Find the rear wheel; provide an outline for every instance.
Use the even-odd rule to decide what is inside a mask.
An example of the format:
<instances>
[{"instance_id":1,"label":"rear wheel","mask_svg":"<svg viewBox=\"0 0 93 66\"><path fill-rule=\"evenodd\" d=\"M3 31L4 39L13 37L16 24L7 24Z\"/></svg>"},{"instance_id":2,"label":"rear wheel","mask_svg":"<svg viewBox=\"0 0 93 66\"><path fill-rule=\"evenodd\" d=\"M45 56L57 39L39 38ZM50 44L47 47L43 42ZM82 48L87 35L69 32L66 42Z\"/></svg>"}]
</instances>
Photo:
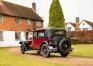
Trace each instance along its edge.
<instances>
[{"instance_id":1,"label":"rear wheel","mask_svg":"<svg viewBox=\"0 0 93 66\"><path fill-rule=\"evenodd\" d=\"M59 51L62 57L64 57L68 56L69 52L71 48L71 42L69 40L65 39L64 39L60 41L59 46Z\"/></svg>"},{"instance_id":2,"label":"rear wheel","mask_svg":"<svg viewBox=\"0 0 93 66\"><path fill-rule=\"evenodd\" d=\"M63 57L67 57L69 53L61 53L59 54Z\"/></svg>"},{"instance_id":3,"label":"rear wheel","mask_svg":"<svg viewBox=\"0 0 93 66\"><path fill-rule=\"evenodd\" d=\"M41 52L42 56L47 58L48 56L49 58L50 54L49 48L47 44L43 44L41 48Z\"/></svg>"},{"instance_id":4,"label":"rear wheel","mask_svg":"<svg viewBox=\"0 0 93 66\"><path fill-rule=\"evenodd\" d=\"M25 53L25 49L23 45L21 45L21 49L19 50L21 50L21 54L24 54Z\"/></svg>"}]
</instances>

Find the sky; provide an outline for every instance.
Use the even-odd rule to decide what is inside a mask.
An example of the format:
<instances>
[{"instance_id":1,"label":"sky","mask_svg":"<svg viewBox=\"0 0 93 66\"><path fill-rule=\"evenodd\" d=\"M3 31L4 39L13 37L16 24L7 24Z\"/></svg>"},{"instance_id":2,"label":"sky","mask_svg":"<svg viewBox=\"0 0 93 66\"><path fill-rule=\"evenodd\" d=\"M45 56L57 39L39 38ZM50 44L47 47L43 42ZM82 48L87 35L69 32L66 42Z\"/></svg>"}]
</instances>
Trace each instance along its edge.
<instances>
[{"instance_id":1,"label":"sky","mask_svg":"<svg viewBox=\"0 0 93 66\"><path fill-rule=\"evenodd\" d=\"M79 17L81 21L82 20L85 19L93 22L93 12L92 14L93 10L93 0L59 0L64 14L65 20L65 22L75 22L75 17ZM5 0L11 2L25 6L30 7L32 7L32 3L35 2L36 2L37 8L37 12L44 20L44 27L46 28L48 26L48 22L49 12L50 6L52 2L52 0Z\"/></svg>"}]
</instances>

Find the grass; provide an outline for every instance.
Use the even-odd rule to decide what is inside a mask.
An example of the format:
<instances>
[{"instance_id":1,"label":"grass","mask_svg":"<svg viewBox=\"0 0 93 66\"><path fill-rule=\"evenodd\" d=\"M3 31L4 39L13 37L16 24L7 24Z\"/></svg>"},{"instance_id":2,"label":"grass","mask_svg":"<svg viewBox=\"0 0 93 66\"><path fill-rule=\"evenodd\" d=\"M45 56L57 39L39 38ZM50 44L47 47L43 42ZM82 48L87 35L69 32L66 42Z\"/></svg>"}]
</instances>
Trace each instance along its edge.
<instances>
[{"instance_id":1,"label":"grass","mask_svg":"<svg viewBox=\"0 0 93 66\"><path fill-rule=\"evenodd\" d=\"M72 46L73 48L73 53L72 51L71 56L82 57L86 57L93 58L93 44L77 44Z\"/></svg>"},{"instance_id":2,"label":"grass","mask_svg":"<svg viewBox=\"0 0 93 66\"><path fill-rule=\"evenodd\" d=\"M27 56L21 55L19 55L11 53L6 49L8 48L0 48L0 66L68 66L70 65L63 64L59 64L50 62L44 61L35 60L33 57L32 59L25 57Z\"/></svg>"},{"instance_id":3,"label":"grass","mask_svg":"<svg viewBox=\"0 0 93 66\"><path fill-rule=\"evenodd\" d=\"M30 58L25 55L22 55L18 54L20 55L12 53L8 51L8 48L0 48L0 66L69 66L69 65L61 63L62 64L56 63L45 61L40 61L33 58ZM82 57L89 58L93 58L93 44L82 44L84 45L78 44L80 45L72 45L72 46L74 49L70 56L73 57Z\"/></svg>"}]
</instances>

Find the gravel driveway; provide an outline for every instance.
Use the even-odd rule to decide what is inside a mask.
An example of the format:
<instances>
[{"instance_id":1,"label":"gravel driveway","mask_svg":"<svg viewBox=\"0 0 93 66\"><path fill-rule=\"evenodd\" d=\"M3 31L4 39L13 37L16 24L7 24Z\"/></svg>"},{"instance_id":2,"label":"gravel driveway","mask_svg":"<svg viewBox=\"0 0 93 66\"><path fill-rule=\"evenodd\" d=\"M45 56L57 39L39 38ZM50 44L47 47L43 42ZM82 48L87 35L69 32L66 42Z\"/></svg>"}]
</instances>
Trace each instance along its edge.
<instances>
[{"instance_id":1,"label":"gravel driveway","mask_svg":"<svg viewBox=\"0 0 93 66\"><path fill-rule=\"evenodd\" d=\"M39 61L46 62L58 63L62 63L67 64L70 66L93 66L93 58L87 58L75 57L69 56L66 58L60 57L60 55L54 55L52 54L50 58L45 58L40 55L39 55L34 51L29 51L25 54L23 55L30 59L34 59ZM21 56L23 54L20 53L20 49L18 48L9 48L9 51L12 53L14 53Z\"/></svg>"}]
</instances>

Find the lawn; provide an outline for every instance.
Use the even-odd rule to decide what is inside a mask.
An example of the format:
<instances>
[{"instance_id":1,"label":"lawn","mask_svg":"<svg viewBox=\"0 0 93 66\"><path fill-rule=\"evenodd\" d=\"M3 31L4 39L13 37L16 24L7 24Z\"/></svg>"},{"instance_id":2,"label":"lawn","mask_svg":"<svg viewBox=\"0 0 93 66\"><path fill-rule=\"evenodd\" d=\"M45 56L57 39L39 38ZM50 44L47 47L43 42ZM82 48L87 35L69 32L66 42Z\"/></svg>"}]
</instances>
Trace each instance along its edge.
<instances>
[{"instance_id":1,"label":"lawn","mask_svg":"<svg viewBox=\"0 0 93 66\"><path fill-rule=\"evenodd\" d=\"M73 47L73 53L72 51L71 56L80 57L90 57L91 58L92 57L93 59L93 44L78 44L80 45L75 45L71 46Z\"/></svg>"},{"instance_id":2,"label":"lawn","mask_svg":"<svg viewBox=\"0 0 93 66\"><path fill-rule=\"evenodd\" d=\"M0 66L69 66L69 65L62 63L57 63L53 62L43 61L37 60L31 57L32 58L30 58L25 55L24 55L13 53L8 50L10 48L0 48ZM73 45L72 47L74 48L72 53L69 55L72 57L80 57L89 58L93 58L93 44L82 44L84 45L78 44L80 45ZM70 59L69 57L68 59Z\"/></svg>"},{"instance_id":3,"label":"lawn","mask_svg":"<svg viewBox=\"0 0 93 66\"><path fill-rule=\"evenodd\" d=\"M32 59L25 57L27 56L21 55L19 55L11 53L7 50L9 48L0 48L0 66L68 66L70 65L60 64L50 62L44 61L35 60L33 57Z\"/></svg>"}]
</instances>

